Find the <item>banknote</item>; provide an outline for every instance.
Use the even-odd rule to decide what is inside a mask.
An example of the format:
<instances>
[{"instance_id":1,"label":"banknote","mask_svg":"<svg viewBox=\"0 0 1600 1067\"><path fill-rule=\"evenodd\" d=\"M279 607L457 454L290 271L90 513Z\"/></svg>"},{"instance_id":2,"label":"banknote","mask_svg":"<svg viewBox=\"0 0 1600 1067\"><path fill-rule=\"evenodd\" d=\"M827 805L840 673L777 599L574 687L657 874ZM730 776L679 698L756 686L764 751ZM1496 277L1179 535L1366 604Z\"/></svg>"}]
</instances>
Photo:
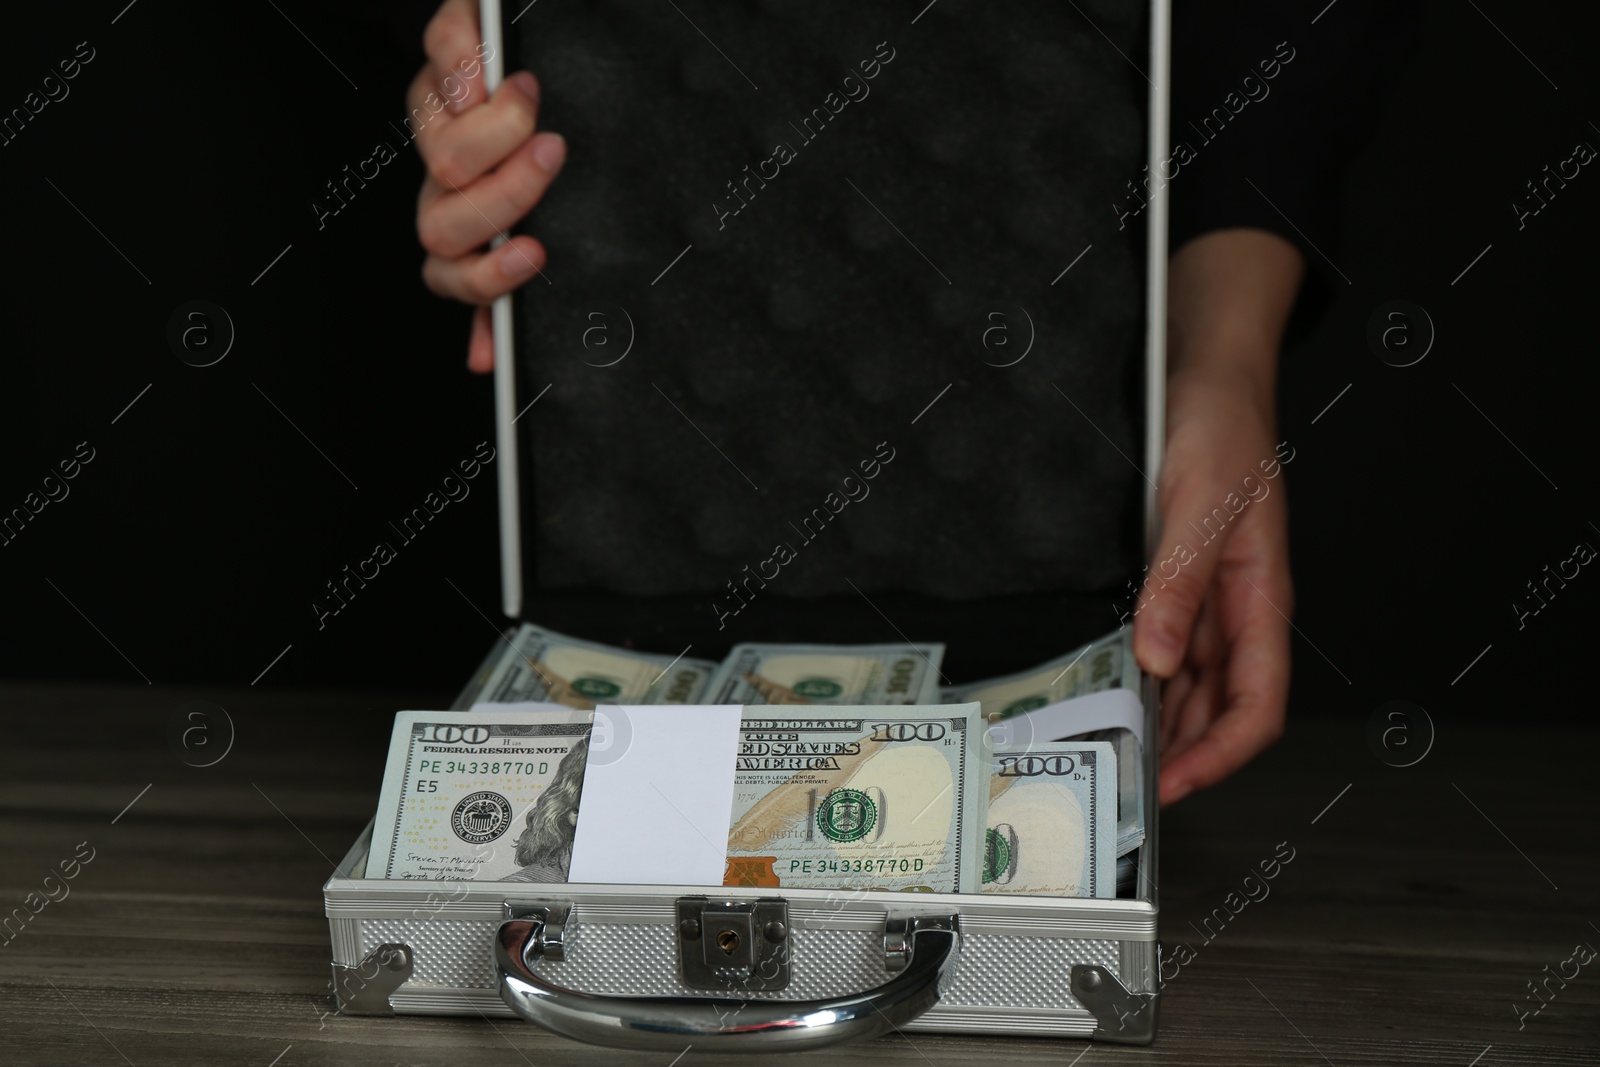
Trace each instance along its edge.
<instances>
[{"instance_id":1,"label":"banknote","mask_svg":"<svg viewBox=\"0 0 1600 1067\"><path fill-rule=\"evenodd\" d=\"M526 623L513 636L472 703L552 702L588 711L598 704L701 704L717 664L711 661L633 651L582 640Z\"/></svg>"},{"instance_id":2,"label":"banknote","mask_svg":"<svg viewBox=\"0 0 1600 1067\"><path fill-rule=\"evenodd\" d=\"M882 705L937 704L939 668L944 652L944 644L904 645L794 645L737 644L719 666L707 690L705 704Z\"/></svg>"},{"instance_id":3,"label":"banknote","mask_svg":"<svg viewBox=\"0 0 1600 1067\"><path fill-rule=\"evenodd\" d=\"M399 712L396 717L366 871L367 878L565 882L594 715L576 710L486 712Z\"/></svg>"},{"instance_id":4,"label":"banknote","mask_svg":"<svg viewBox=\"0 0 1600 1067\"><path fill-rule=\"evenodd\" d=\"M832 707L805 713L781 713L769 706L747 706L743 711L724 885L747 887L833 888L976 892L980 886L988 763L977 705L909 708L904 706Z\"/></svg>"},{"instance_id":5,"label":"banknote","mask_svg":"<svg viewBox=\"0 0 1600 1067\"><path fill-rule=\"evenodd\" d=\"M982 892L1107 898L1116 896L1116 755L1108 742L1060 742L1034 745L1013 751L996 750L992 757L983 872Z\"/></svg>"},{"instance_id":6,"label":"banknote","mask_svg":"<svg viewBox=\"0 0 1600 1067\"><path fill-rule=\"evenodd\" d=\"M978 682L943 687L938 692L943 703L979 702L985 717L991 721L1027 712L1061 701L1120 686L1139 693L1139 669L1131 651L1131 627L1124 628L1041 665L1018 673Z\"/></svg>"},{"instance_id":7,"label":"banknote","mask_svg":"<svg viewBox=\"0 0 1600 1067\"><path fill-rule=\"evenodd\" d=\"M1116 753L1118 767L1117 824L1116 855L1120 857L1132 852L1142 844L1145 836L1144 777L1142 746L1129 730L1121 729L1108 729L1086 732L1074 737L1075 742L1102 741L1112 744Z\"/></svg>"},{"instance_id":8,"label":"banknote","mask_svg":"<svg viewBox=\"0 0 1600 1067\"><path fill-rule=\"evenodd\" d=\"M1054 741L1104 741L1112 744L1118 758L1118 857L1129 853L1142 842L1144 834L1144 767L1143 763L1144 705L1136 692L1119 687L1051 704L1028 712L988 721L987 729L995 745L1002 747Z\"/></svg>"},{"instance_id":9,"label":"banknote","mask_svg":"<svg viewBox=\"0 0 1600 1067\"><path fill-rule=\"evenodd\" d=\"M1125 627L1035 668L989 680L940 688L940 699L947 703L978 701L988 722L1000 721L1064 701L1119 687L1140 695L1140 672L1131 647L1132 627ZM1096 732L1088 738L1112 741L1117 747L1119 792L1117 808L1118 828L1117 855L1123 855L1138 847L1144 836L1143 771L1141 745L1125 730Z\"/></svg>"}]
</instances>

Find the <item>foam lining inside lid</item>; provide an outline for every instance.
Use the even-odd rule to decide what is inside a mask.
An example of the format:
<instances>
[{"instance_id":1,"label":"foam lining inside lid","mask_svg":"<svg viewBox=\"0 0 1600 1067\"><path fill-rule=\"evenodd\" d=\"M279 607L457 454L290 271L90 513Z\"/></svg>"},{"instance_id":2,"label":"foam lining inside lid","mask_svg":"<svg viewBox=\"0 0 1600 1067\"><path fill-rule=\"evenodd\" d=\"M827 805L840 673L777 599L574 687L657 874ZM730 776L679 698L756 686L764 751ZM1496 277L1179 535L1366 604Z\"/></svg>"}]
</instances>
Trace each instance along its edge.
<instances>
[{"instance_id":1,"label":"foam lining inside lid","mask_svg":"<svg viewBox=\"0 0 1600 1067\"><path fill-rule=\"evenodd\" d=\"M1078 5L948 0L914 4L541 0L508 24L507 70L533 69L542 83L541 125L568 138L568 164L525 228L549 248L547 275L524 286L516 302L522 403L551 386L523 418L530 615L588 592L705 605L755 572L769 601L888 596L956 600L1095 594L1107 630L1115 622L1105 595L1138 569L1142 487L1144 229L1117 214L1144 167L1147 9L1139 3L1081 0Z\"/></svg>"}]
</instances>

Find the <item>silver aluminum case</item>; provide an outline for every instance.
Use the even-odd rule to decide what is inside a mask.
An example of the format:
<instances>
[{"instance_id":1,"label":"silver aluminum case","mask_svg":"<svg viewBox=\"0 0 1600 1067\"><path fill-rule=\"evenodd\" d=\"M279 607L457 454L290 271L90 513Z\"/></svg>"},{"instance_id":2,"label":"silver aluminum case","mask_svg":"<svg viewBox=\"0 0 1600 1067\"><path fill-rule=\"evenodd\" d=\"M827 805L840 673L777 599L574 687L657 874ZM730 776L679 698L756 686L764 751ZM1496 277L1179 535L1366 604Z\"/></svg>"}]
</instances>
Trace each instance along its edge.
<instances>
[{"instance_id":1,"label":"silver aluminum case","mask_svg":"<svg viewBox=\"0 0 1600 1067\"><path fill-rule=\"evenodd\" d=\"M902 1028L915 1031L1075 1037L1144 1044L1154 1037L1160 976L1155 892L1142 899L1099 900L970 894L846 893L824 890L787 890L792 981L781 993L741 993L741 999L806 1000L841 996L879 986L890 977L884 950L885 919L890 911L960 915L961 960L936 1007ZM709 996L686 986L679 976L676 904L679 897L708 895L717 900L771 899L778 891L669 886L387 881L362 878L371 836L370 824L324 886L337 1005L346 1014L437 1014L500 1017L514 1014L500 998L493 946L499 925L517 909L556 902L573 905L565 930L564 960L541 960L537 972L560 986L606 996ZM1095 998L1092 1011L1071 990L1074 967L1094 967L1115 978L1133 999ZM1140 885L1154 886L1154 848L1141 848ZM384 946L405 946L404 966L393 971L382 966Z\"/></svg>"},{"instance_id":2,"label":"silver aluminum case","mask_svg":"<svg viewBox=\"0 0 1600 1067\"><path fill-rule=\"evenodd\" d=\"M1129 1043L1153 1041L1159 1005L1157 754L1153 745L1144 752L1146 837L1140 852L1136 899L1089 900L1036 897L788 890L782 894L790 908L792 981L782 992L744 994L752 999L797 1000L840 996L881 985L889 975L884 948L885 920L890 911L959 915L962 952L951 981L937 1005L903 1029L927 1032L1075 1037ZM324 886L336 1003L344 1013L512 1016L500 997L493 945L498 926L517 908L559 902L573 905L565 932L564 959L540 961L537 972L562 986L600 995L711 995L686 988L679 975L675 903L679 897L709 895L718 900L753 900L773 893L696 887L470 882L453 883L368 880L362 877L371 835L369 825ZM1155 188L1147 210L1146 403L1145 470L1155 476L1164 453L1167 190ZM516 618L521 603L520 540L513 400L510 300L503 297L494 307L497 405L502 550L507 613ZM1169 0L1151 0L1149 166L1157 174L1168 155ZM482 0L484 33L497 61L486 65L491 89L502 75L499 0ZM1148 738L1157 738L1157 684L1146 676L1141 682ZM1152 484L1145 497L1146 543L1153 538L1158 518ZM1116 981L1079 983L1085 967ZM406 952L385 954L384 946L406 946Z\"/></svg>"}]
</instances>

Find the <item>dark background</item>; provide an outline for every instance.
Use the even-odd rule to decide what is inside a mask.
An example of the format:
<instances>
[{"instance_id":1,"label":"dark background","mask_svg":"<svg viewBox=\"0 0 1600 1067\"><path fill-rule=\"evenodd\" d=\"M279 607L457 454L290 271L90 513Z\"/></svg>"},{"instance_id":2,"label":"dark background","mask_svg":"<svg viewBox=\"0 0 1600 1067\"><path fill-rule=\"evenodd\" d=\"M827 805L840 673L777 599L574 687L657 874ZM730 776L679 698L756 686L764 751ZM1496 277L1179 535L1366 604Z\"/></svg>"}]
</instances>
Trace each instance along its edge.
<instances>
[{"instance_id":1,"label":"dark background","mask_svg":"<svg viewBox=\"0 0 1600 1067\"><path fill-rule=\"evenodd\" d=\"M420 19L374 4L316 6L293 0L222 6L112 0L33 12L0 37L0 112L9 112L85 40L96 57L0 154L6 256L0 511L9 512L85 440L95 457L0 555L0 672L9 677L217 685L397 687L447 695L460 685L493 641L500 617L492 468L320 631L310 602L493 433L490 383L463 370L467 314L423 289L411 217L422 168L410 154L394 161L320 231L310 202L404 118L403 90L420 63ZM1596 145L1591 23L1574 12L1490 1L1426 5L1422 43L1368 149L1350 168L1342 239L1312 264L1331 294L1284 356L1279 435L1297 448L1288 473L1298 605L1293 706L1365 715L1390 698L1415 700L1436 716L1576 718L1600 580L1581 573L1520 631L1510 603L1581 540L1600 546L1588 448L1578 444L1592 407L1593 233L1600 183L1587 167L1519 232L1510 201L1581 141ZM169 317L196 298L224 306L238 333L229 356L210 368L186 366L166 343ZM1427 358L1408 368L1386 366L1365 340L1374 309L1397 298L1422 305L1438 332ZM1311 2L1297 47L1314 48L1320 0Z\"/></svg>"}]
</instances>

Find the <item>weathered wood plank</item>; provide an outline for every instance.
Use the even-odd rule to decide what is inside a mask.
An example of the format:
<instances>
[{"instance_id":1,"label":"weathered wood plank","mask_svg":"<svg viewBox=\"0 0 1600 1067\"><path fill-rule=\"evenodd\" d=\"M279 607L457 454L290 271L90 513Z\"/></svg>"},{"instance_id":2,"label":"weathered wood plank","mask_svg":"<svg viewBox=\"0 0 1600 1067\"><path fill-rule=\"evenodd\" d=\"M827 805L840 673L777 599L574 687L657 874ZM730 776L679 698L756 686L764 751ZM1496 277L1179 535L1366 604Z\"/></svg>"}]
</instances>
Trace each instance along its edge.
<instances>
[{"instance_id":1,"label":"weathered wood plank","mask_svg":"<svg viewBox=\"0 0 1600 1067\"><path fill-rule=\"evenodd\" d=\"M1592 761L1600 731L1561 732L1525 727L1521 743L1543 761L1533 783L1496 772L1504 731L1450 725L1424 763L1402 770L1381 765L1366 748L1363 722L1299 721L1282 746L1230 782L1165 814L1162 829L1162 934L1172 958L1181 942L1193 956L1168 981L1158 1045L1137 1049L1022 1039L898 1036L825 1054L831 1066L1012 1061L1021 1066L1134 1060L1202 1065L1423 1064L1479 1066L1600 1064L1600 961L1585 968L1520 1028L1513 1003L1534 1007L1526 985L1558 967L1580 940L1600 945L1600 854ZM220 700L236 724L235 748L214 768L187 767L165 741L169 714L195 693L176 690L19 686L0 688L15 727L0 754L0 919L24 909L0 941L0 1029L5 1064L253 1064L286 1067L321 1064L636 1064L666 1067L672 1056L623 1054L581 1046L508 1020L473 1018L344 1019L329 1014L328 939L319 886L371 815L391 710L429 701L403 695L227 693ZM27 901L83 840L96 850L60 898L30 912ZM1269 882L1258 875L1281 841L1295 850Z\"/></svg>"}]
</instances>

